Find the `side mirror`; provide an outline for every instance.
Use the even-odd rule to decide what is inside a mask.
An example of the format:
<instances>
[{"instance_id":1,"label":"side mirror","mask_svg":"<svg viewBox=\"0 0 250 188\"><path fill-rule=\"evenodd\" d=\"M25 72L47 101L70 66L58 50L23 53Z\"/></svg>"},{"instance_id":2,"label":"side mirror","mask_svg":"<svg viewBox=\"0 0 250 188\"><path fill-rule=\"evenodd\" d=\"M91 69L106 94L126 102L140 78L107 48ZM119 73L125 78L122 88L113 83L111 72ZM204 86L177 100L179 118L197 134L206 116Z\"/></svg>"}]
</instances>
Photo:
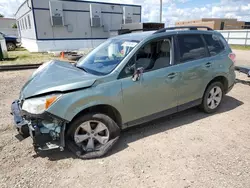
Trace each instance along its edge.
<instances>
[{"instance_id":1,"label":"side mirror","mask_svg":"<svg viewBox=\"0 0 250 188\"><path fill-rule=\"evenodd\" d=\"M143 74L144 68L142 67L138 68L137 68L132 77L132 79L134 82L140 80L141 75Z\"/></svg>"},{"instance_id":2,"label":"side mirror","mask_svg":"<svg viewBox=\"0 0 250 188\"><path fill-rule=\"evenodd\" d=\"M132 75L134 72L134 67L132 66L127 66L125 69L125 73L128 75Z\"/></svg>"}]
</instances>

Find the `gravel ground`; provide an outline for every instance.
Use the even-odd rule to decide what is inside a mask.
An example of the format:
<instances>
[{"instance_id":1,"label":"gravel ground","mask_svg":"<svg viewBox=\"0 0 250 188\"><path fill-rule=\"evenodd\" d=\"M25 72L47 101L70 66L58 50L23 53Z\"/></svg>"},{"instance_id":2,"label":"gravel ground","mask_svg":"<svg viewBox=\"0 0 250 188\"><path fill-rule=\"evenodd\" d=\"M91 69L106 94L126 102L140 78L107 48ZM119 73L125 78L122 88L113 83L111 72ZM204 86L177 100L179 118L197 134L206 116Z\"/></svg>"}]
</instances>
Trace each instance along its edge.
<instances>
[{"instance_id":1,"label":"gravel ground","mask_svg":"<svg viewBox=\"0 0 250 188\"><path fill-rule=\"evenodd\" d=\"M250 119L249 115L250 105L250 80L243 74L237 76L239 80L233 90L225 97L223 105L217 114L209 115L199 112L196 108L134 128L124 131L119 142L105 158L93 160L81 160L76 158L68 152L50 152L38 157L32 147L30 137L20 142L16 137L16 132L12 126L12 117L9 113L11 102L18 97L19 90L33 71L0 72L0 187L91 187L149 187L179 187L183 188L194 187L220 187L245 188L250 186Z\"/></svg>"}]
</instances>

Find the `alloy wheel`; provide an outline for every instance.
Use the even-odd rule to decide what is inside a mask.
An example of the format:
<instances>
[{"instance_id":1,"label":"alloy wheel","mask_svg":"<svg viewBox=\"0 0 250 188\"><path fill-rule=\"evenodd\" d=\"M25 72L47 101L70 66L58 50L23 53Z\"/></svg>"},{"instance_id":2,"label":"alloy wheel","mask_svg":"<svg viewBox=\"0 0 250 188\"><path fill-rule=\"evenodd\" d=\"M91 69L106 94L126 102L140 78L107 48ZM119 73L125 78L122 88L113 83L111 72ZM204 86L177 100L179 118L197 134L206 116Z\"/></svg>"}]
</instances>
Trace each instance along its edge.
<instances>
[{"instance_id":1,"label":"alloy wheel","mask_svg":"<svg viewBox=\"0 0 250 188\"><path fill-rule=\"evenodd\" d=\"M212 88L209 93L207 100L207 104L210 109L214 109L218 107L222 99L222 97L223 93L221 88L217 86L216 86Z\"/></svg>"},{"instance_id":2,"label":"alloy wheel","mask_svg":"<svg viewBox=\"0 0 250 188\"><path fill-rule=\"evenodd\" d=\"M94 120L90 120L83 123L77 128L74 134L74 140L77 145L83 149L83 150L88 152L97 150L99 148L108 142L110 133L106 125L99 121Z\"/></svg>"}]
</instances>

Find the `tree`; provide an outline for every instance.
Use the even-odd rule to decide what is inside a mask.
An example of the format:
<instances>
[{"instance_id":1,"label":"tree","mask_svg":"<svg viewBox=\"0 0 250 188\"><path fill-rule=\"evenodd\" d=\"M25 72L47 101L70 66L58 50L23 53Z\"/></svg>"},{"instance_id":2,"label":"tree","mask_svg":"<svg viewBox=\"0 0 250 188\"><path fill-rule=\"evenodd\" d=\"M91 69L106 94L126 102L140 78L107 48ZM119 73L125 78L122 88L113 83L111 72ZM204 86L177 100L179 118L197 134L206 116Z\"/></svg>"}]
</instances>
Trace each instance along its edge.
<instances>
[{"instance_id":1,"label":"tree","mask_svg":"<svg viewBox=\"0 0 250 188\"><path fill-rule=\"evenodd\" d=\"M3 18L4 16L4 15L0 13L0 17Z\"/></svg>"},{"instance_id":2,"label":"tree","mask_svg":"<svg viewBox=\"0 0 250 188\"><path fill-rule=\"evenodd\" d=\"M17 28L17 24L15 22L13 25L12 23L12 28L16 29Z\"/></svg>"}]
</instances>

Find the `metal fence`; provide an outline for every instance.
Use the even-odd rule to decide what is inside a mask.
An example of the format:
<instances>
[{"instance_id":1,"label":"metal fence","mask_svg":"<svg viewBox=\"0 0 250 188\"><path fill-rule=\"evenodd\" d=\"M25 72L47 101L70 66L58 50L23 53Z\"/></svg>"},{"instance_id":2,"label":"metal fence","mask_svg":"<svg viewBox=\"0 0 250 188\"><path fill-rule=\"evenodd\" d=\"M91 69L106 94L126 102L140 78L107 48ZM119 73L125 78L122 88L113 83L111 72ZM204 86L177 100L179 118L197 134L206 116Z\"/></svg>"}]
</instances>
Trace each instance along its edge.
<instances>
[{"instance_id":1,"label":"metal fence","mask_svg":"<svg viewBox=\"0 0 250 188\"><path fill-rule=\"evenodd\" d=\"M238 45L246 45L244 46L250 45L250 30L218 30L218 32L220 32L225 38L229 44Z\"/></svg>"}]
</instances>

